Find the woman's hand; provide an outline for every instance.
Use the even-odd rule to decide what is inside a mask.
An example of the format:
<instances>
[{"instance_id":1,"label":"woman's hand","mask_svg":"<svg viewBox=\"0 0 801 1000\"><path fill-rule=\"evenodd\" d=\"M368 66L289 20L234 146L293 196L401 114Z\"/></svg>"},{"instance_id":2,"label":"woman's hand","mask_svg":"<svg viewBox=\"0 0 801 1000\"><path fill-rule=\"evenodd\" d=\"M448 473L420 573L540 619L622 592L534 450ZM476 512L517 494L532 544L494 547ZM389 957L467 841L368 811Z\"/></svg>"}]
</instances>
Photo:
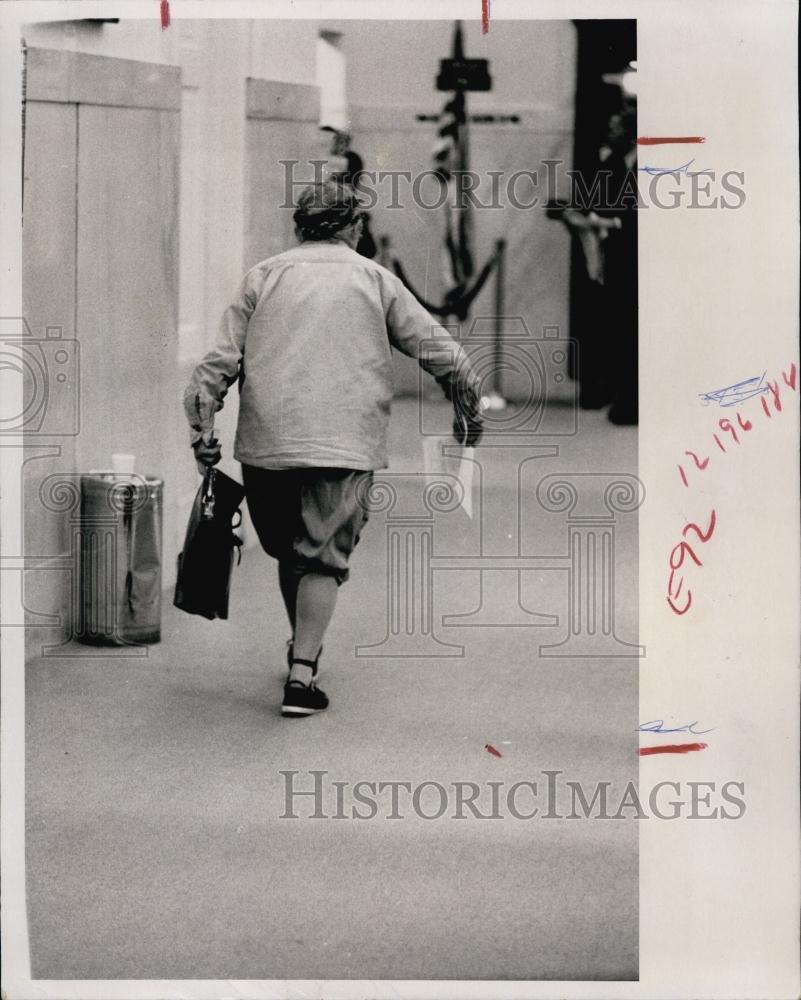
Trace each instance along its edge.
<instances>
[{"instance_id":1,"label":"woman's hand","mask_svg":"<svg viewBox=\"0 0 801 1000\"><path fill-rule=\"evenodd\" d=\"M221 446L219 440L213 436L213 432L207 441L202 438L193 444L193 448L199 471L201 475L205 474L206 468L212 467L220 462L221 458Z\"/></svg>"}]
</instances>

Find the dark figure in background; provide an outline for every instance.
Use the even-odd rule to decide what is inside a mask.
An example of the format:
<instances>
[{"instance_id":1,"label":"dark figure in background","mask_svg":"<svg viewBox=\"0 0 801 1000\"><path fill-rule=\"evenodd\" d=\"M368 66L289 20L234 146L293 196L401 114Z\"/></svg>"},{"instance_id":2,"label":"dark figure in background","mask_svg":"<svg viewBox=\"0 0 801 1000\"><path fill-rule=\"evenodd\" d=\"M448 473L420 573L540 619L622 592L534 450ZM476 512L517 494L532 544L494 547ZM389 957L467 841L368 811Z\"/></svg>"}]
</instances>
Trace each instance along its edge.
<instances>
[{"instance_id":1,"label":"dark figure in background","mask_svg":"<svg viewBox=\"0 0 801 1000\"><path fill-rule=\"evenodd\" d=\"M581 337L578 377L580 384L579 402L583 408L596 409L612 403L608 416L611 422L618 424L636 424L638 419L638 344L636 109L636 104L628 99L610 119L606 144L599 153L597 169L602 181L599 188L593 188L594 177L584 179L584 191L598 190L599 194L590 205L577 196L569 206L552 206L551 217L563 220L579 243L586 279L583 290L585 315L592 318L592 324Z\"/></svg>"},{"instance_id":2,"label":"dark figure in background","mask_svg":"<svg viewBox=\"0 0 801 1000\"><path fill-rule=\"evenodd\" d=\"M331 179L349 185L359 194L360 177L364 169L363 160L359 154L350 149L351 136L347 133L324 125L321 130L332 134L330 154L336 160L331 166L328 175ZM362 210L363 228L356 252L370 259L375 259L378 248L370 230L370 213Z\"/></svg>"},{"instance_id":3,"label":"dark figure in background","mask_svg":"<svg viewBox=\"0 0 801 1000\"><path fill-rule=\"evenodd\" d=\"M613 423L623 425L637 424L638 418L638 296L636 106L628 101L621 111L610 119L607 147L610 151L602 166L609 172L609 207L600 208L597 213L602 221L612 220L614 228L608 228L603 243L604 257L605 323L613 366L611 374L614 395L608 418Z\"/></svg>"}]
</instances>

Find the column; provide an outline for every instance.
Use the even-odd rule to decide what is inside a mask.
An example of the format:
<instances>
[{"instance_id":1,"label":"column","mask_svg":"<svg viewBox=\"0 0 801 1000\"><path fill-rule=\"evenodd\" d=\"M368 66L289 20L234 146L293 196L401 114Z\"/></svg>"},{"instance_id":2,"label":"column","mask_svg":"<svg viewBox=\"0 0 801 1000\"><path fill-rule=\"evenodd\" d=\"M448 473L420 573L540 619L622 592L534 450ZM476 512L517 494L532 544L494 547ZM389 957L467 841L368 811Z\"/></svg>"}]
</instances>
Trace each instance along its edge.
<instances>
[{"instance_id":1,"label":"column","mask_svg":"<svg viewBox=\"0 0 801 1000\"><path fill-rule=\"evenodd\" d=\"M567 541L568 594L567 637L560 643L540 646L541 656L578 657L642 656L644 651L638 644L620 639L616 633L615 546L616 514L634 512L644 500L644 486L634 475L580 474L548 475L538 485L537 498L545 510L567 513L568 536Z\"/></svg>"},{"instance_id":2,"label":"column","mask_svg":"<svg viewBox=\"0 0 801 1000\"><path fill-rule=\"evenodd\" d=\"M463 655L463 646L443 642L435 636L433 620L433 579L432 564L435 514L456 510L460 501L460 483L455 477L443 476L433 480L423 474L385 474L374 480L361 499L371 516L382 512L386 518L386 608L385 635L379 642L358 646L355 655L362 657L451 657Z\"/></svg>"}]
</instances>

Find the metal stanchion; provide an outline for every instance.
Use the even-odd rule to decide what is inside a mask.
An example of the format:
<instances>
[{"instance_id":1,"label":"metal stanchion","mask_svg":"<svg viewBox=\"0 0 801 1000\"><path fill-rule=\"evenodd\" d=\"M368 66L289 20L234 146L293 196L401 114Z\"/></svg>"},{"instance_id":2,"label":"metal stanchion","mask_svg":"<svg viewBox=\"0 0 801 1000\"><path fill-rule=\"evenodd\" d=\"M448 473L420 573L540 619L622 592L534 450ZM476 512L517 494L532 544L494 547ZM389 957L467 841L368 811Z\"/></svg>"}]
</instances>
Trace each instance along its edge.
<instances>
[{"instance_id":1,"label":"metal stanchion","mask_svg":"<svg viewBox=\"0 0 801 1000\"><path fill-rule=\"evenodd\" d=\"M503 392L503 321L505 314L505 251L506 243L505 239L498 239L495 246L495 289L493 385L491 391L486 398L486 410L498 412L505 410L508 404Z\"/></svg>"}]
</instances>

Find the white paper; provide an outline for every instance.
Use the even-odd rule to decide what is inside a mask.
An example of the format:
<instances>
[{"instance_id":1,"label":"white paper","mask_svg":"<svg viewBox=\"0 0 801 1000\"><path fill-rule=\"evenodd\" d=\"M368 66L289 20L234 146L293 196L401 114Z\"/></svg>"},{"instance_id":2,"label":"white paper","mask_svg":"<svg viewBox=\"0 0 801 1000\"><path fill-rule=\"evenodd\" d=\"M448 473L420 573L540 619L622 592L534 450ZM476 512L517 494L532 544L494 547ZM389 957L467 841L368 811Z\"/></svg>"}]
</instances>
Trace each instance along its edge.
<instances>
[{"instance_id":1,"label":"white paper","mask_svg":"<svg viewBox=\"0 0 801 1000\"><path fill-rule=\"evenodd\" d=\"M456 482L456 488L460 490L460 506L471 520L473 513L473 487L475 463L475 449L456 444L452 436L427 436L423 439L423 461L425 474L433 481L445 479Z\"/></svg>"}]
</instances>

